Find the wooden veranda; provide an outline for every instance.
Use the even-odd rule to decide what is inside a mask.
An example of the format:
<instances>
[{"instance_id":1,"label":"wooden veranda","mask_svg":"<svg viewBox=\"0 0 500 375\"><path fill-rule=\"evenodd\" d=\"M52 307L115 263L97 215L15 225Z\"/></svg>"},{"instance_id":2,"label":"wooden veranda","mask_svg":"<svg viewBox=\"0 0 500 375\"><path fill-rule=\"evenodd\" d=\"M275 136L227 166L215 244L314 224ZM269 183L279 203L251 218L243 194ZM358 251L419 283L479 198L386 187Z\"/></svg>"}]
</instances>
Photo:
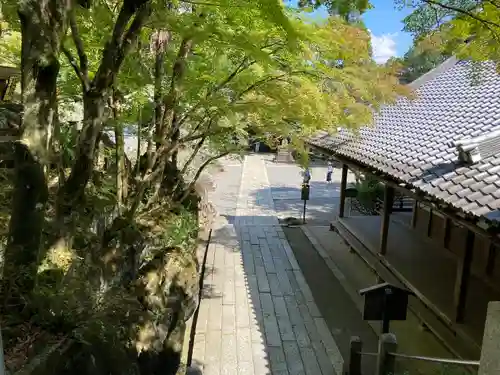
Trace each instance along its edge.
<instances>
[{"instance_id":1,"label":"wooden veranda","mask_svg":"<svg viewBox=\"0 0 500 375\"><path fill-rule=\"evenodd\" d=\"M342 163L342 177L338 225L355 237L368 250L374 255L372 261L379 262L395 276L397 280L414 292L420 301L434 313L453 333L471 344L469 353L478 353L481 343L486 313L487 303L492 300L500 300L500 291L492 277L495 266L498 237L495 233L485 230L466 218L435 203L432 198L408 189L394 181L350 161L340 159ZM347 173L349 168L374 175L384 186L384 195L383 206L379 216L346 216ZM431 214L427 215L427 232L430 231L433 214L438 214L445 219L442 222L443 241L439 242L423 235L415 230L419 205L425 205ZM400 220L392 220L391 216L395 191L415 199L410 222L406 225ZM475 249L475 240L486 239L490 242L489 253L484 263L484 270L473 269L473 257ZM462 228L466 232L464 247L455 247L450 252L451 232L452 225Z\"/></svg>"}]
</instances>

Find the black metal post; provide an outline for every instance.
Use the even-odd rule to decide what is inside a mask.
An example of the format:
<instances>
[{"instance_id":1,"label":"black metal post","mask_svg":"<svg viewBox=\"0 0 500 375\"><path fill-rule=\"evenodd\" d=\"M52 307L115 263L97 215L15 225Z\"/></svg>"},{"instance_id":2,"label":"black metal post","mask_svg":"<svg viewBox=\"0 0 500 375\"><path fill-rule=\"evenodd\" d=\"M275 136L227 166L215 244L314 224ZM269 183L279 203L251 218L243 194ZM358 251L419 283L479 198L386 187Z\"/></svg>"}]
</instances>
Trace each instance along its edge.
<instances>
[{"instance_id":1,"label":"black metal post","mask_svg":"<svg viewBox=\"0 0 500 375\"><path fill-rule=\"evenodd\" d=\"M306 221L306 208L307 200L304 200L303 211L303 222L305 225Z\"/></svg>"}]
</instances>

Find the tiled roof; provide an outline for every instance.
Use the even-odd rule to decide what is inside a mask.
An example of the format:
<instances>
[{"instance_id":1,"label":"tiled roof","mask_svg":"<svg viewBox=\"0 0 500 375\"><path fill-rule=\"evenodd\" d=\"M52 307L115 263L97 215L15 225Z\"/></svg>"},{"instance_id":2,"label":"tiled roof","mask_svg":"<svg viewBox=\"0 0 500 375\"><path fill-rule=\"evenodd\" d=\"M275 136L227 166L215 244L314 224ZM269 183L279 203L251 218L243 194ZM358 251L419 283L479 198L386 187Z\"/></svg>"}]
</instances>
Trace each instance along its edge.
<instances>
[{"instance_id":1,"label":"tiled roof","mask_svg":"<svg viewBox=\"0 0 500 375\"><path fill-rule=\"evenodd\" d=\"M494 64L484 63L479 67L469 62L450 59L440 67L424 76L413 84L416 92L416 99L401 98L393 105L384 107L375 117L374 126L362 128L356 137L352 132L342 130L333 136L323 133L310 139L310 144L330 150L335 154L346 157L386 174L452 206L467 213L493 220L500 217L500 142L487 147L498 147L498 153L473 164L463 164L458 161L458 154L453 142L466 138L478 137L500 129L500 76L496 73Z\"/></svg>"}]
</instances>

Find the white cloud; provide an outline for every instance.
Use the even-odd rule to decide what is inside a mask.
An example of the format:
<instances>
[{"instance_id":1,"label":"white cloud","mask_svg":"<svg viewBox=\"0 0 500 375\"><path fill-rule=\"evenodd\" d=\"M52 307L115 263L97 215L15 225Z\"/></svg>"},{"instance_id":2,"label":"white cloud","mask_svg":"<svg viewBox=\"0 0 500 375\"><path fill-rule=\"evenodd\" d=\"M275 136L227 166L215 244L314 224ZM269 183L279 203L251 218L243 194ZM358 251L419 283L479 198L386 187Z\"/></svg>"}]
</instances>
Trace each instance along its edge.
<instances>
[{"instance_id":1,"label":"white cloud","mask_svg":"<svg viewBox=\"0 0 500 375\"><path fill-rule=\"evenodd\" d=\"M373 57L376 62L380 64L385 63L388 59L397 55L396 47L396 43L395 39L397 38L398 34L394 33L383 34L379 36L375 35L369 30L371 36L371 40L373 52Z\"/></svg>"}]
</instances>

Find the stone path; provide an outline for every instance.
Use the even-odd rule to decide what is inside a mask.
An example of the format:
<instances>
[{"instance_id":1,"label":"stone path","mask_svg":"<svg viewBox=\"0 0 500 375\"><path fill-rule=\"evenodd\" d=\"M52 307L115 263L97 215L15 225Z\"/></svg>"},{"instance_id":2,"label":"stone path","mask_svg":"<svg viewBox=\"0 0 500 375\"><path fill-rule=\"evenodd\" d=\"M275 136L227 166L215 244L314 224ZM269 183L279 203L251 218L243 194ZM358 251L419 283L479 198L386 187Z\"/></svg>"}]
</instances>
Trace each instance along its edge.
<instances>
[{"instance_id":1,"label":"stone path","mask_svg":"<svg viewBox=\"0 0 500 375\"><path fill-rule=\"evenodd\" d=\"M342 358L325 322L320 313L283 231L277 223L268 179L264 161L259 155L250 155L245 158L242 169L237 167L229 169L217 180L216 205L234 193L237 171L242 170L234 223L220 222L213 231L207 257L204 285L204 297L201 301L195 336L192 361L193 373L208 375L230 374L247 375L331 375L341 373ZM227 212L227 203L223 209Z\"/></svg>"}]
</instances>

